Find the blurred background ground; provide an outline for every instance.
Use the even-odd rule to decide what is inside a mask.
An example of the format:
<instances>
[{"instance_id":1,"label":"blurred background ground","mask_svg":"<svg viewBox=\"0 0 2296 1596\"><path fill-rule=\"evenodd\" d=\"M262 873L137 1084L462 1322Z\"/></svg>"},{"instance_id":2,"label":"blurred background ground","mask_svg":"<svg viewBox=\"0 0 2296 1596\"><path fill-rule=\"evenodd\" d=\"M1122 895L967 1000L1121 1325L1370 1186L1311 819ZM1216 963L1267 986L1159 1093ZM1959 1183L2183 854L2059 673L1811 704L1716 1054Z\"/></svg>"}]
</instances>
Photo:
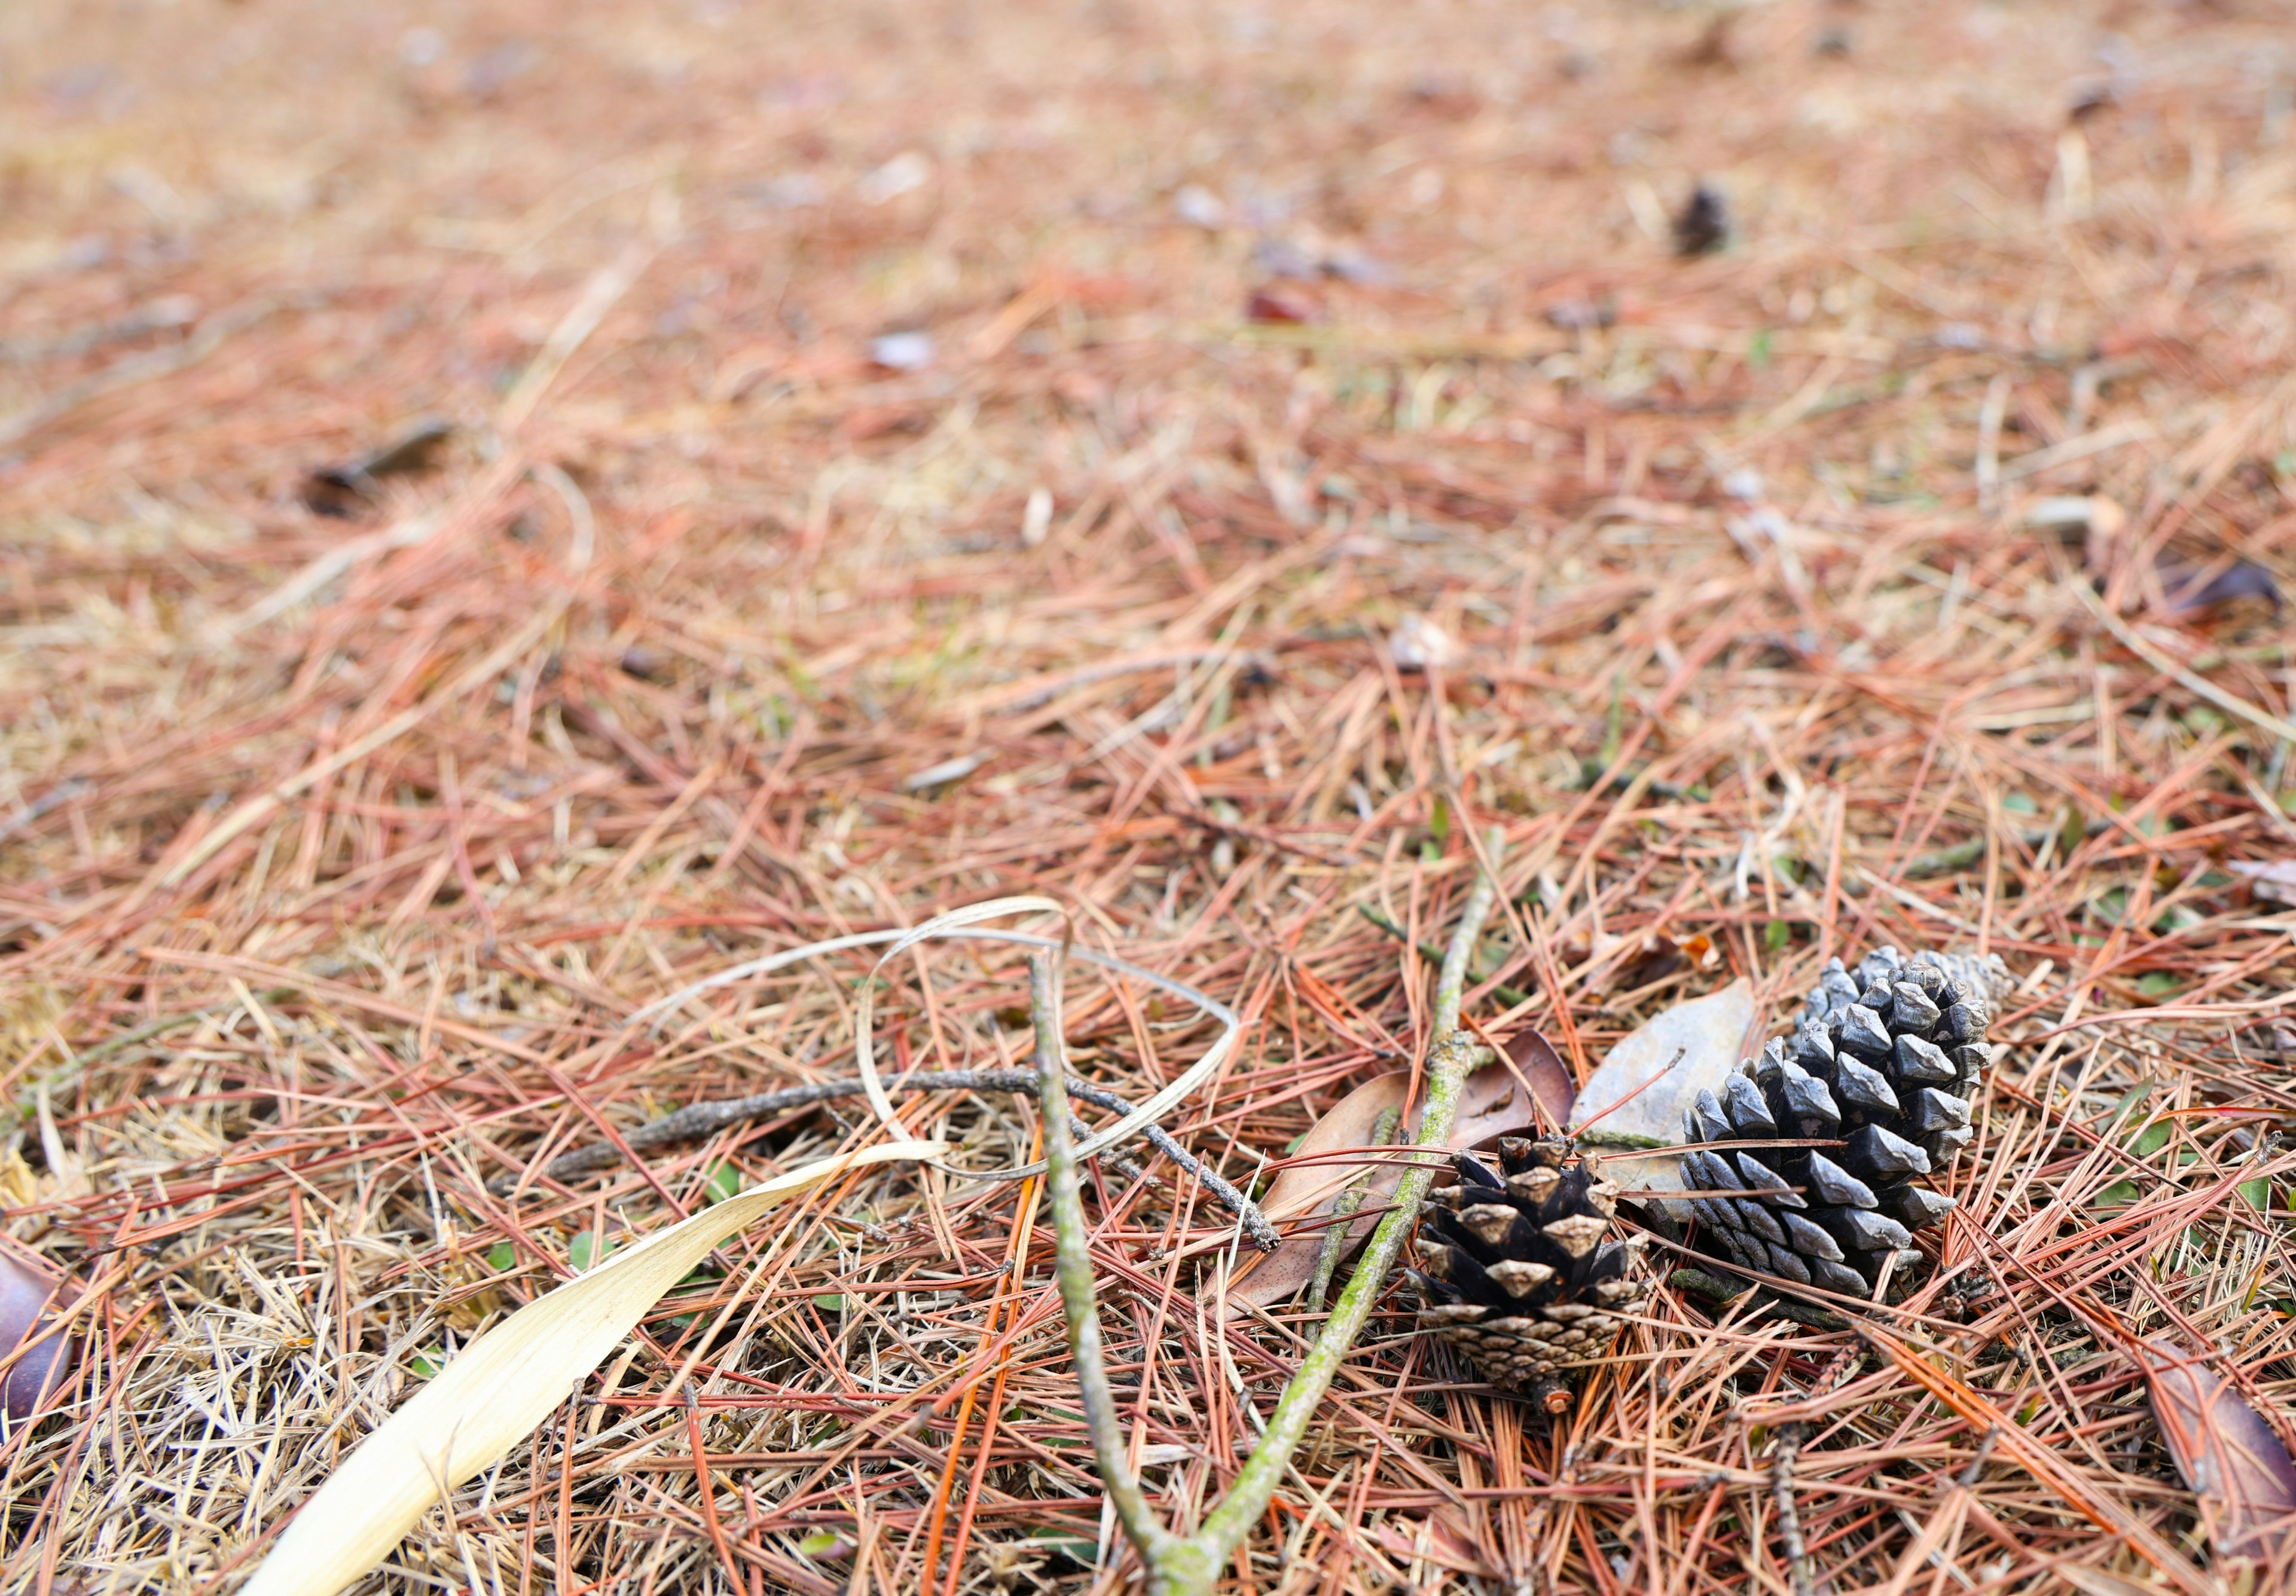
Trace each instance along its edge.
<instances>
[{"instance_id":1,"label":"blurred background ground","mask_svg":"<svg viewBox=\"0 0 2296 1596\"><path fill-rule=\"evenodd\" d=\"M870 1134L862 1116L794 1116L652 1156L651 1173L551 1181L545 1157L685 1101L839 1073L855 962L715 993L659 1035L625 1025L639 1006L742 957L1017 889L1058 890L1104 945L1207 988L1252 1019L1250 1045L1172 1129L1238 1181L1263 1173L1326 1104L1423 1041L1426 970L1361 911L1439 942L1467 878L1471 828L1506 826L1510 913L1470 1011L1496 1031L1540 1027L1579 1070L1654 1007L1746 974L1776 1019L1829 955L1882 941L1999 952L2017 982L2005 1062L1941 1261L2001 1288L1979 1307L1910 1322L1948 1378L2018 1415L2058 1461L2046 1479L1888 1370L1802 1452L1800 1516L1823 1589L2202 1590L2228 1576L2114 1336L2188 1331L2274 1410L2292 1388L2285 1185L2236 1199L2295 1104L2281 1028L2292 892L2231 869L2289 855L2290 272L2296 265L2296 17L2267 4L314 4L119 2L0 12L0 859L12 1235L78 1282L84 1355L61 1406L0 1453L12 1590L183 1591L236 1581L332 1457L464 1338L610 1242L746 1175ZM1036 1243L1012 1273L1014 1195L882 1176L743 1246L523 1451L409 1543L374 1590L1118 1590ZM1786 1591L1770 1429L1746 1407L1821 1384L1851 1340L1665 1297L1563 1436L1547 1437L1409 1332L1406 1297L1358 1356L1234 1588ZM1197 1312L1230 1232L1219 1208L1110 1178L1099 1246L1153 1486L1181 1514L1216 1497L1299 1347L1303 1305L1225 1329ZM1025 1039L1013 962L939 954L888 996L899 1056L996 1062ZM1095 987L1075 1013L1084 1066L1137 1095L1209 1038L1139 993ZM948 1094L916 1110L989 1165L1026 1156L1029 1107ZM1678 258L1672 221L1702 180L1727 207L1726 246ZM664 1395L682 1367L706 1404L700 1432ZM711 1454L718 1532L700 1510L695 1445Z\"/></svg>"}]
</instances>

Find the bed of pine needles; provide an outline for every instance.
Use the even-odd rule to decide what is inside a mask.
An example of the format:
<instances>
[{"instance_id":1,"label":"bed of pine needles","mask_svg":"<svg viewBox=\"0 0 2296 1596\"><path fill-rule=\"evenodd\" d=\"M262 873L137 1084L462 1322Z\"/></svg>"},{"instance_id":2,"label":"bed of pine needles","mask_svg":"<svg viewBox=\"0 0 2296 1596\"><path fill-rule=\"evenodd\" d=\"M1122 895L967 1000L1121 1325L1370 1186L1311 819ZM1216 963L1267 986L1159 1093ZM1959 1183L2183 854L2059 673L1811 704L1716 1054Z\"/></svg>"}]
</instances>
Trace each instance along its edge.
<instances>
[{"instance_id":1,"label":"bed of pine needles","mask_svg":"<svg viewBox=\"0 0 2296 1596\"><path fill-rule=\"evenodd\" d=\"M685 1104L849 1074L857 952L708 994L646 1025L638 1009L739 960L1015 890L1061 896L1090 942L1208 990L1247 1015L1243 1052L1168 1128L1237 1183L1264 1180L1330 1102L1423 1048L1431 973L1489 823L1506 828L1505 895L1467 1010L1493 1035L1538 1027L1579 1072L1665 1004L1747 975L1776 1027L1828 956L1878 943L1999 953L2016 984L1936 1276L1869 1342L1663 1291L1559 1430L1489 1393L1389 1299L1230 1585L1246 1592L2206 1592L2234 1587L2146 1401L2136 1340L2198 1346L2287 1437L2296 1374L2290 910L2230 865L2296 855L2286 630L2265 589L2296 579L2296 137L2285 8L2246 3L1549 7L1212 3L339 6L194 3L1 13L0 970L8 1233L78 1285L70 1385L0 1448L1 1587L51 1592L229 1591L341 1453L461 1344L581 1265L740 1182L882 1133L857 1101L753 1121L572 1181L547 1160ZM1090 1470L1033 1191L890 1172L849 1181L726 1248L504 1466L461 1491L363 1591L1116 1592L1136 1576ZM1251 1259L1230 1214L1162 1158L1144 1185L1102 1168L1091 1195L1109 1351L1154 1495L1182 1521L1219 1496L1317 1317L1306 1303L1224 1317L1225 1282ZM882 1046L921 1068L1017 1066L1029 1044L1019 956L943 944L884 973ZM1070 1003L1079 1068L1136 1101L1212 1038L1183 1004L1078 973ZM983 1167L1030 1156L1030 1100L946 1093L906 1107ZM1728 246L1677 257L1671 220L1702 176L1727 202ZM329 484L432 416L453 432Z\"/></svg>"}]
</instances>

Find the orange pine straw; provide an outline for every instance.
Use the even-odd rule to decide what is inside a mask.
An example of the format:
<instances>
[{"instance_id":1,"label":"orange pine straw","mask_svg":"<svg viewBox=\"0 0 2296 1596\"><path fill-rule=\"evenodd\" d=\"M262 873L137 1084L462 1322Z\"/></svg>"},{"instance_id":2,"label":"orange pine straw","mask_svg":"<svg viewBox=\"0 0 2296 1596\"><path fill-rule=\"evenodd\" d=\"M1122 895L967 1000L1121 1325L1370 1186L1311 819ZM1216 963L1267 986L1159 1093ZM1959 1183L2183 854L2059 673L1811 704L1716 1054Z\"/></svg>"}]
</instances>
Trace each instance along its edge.
<instances>
[{"instance_id":1,"label":"orange pine straw","mask_svg":"<svg viewBox=\"0 0 2296 1596\"><path fill-rule=\"evenodd\" d=\"M1017 1217L1008 1254L1011 1268L983 1328L983 1343L990 1343L998 1331L1001 1315L1008 1332L1020 1310L1029 1245L1034 1224L1038 1177L1030 1176L1021 1183L1016 1209ZM964 1389L948 1452L932 1501L927 1539L919 1579L921 1584L931 1580L938 1563L946 1507L981 1381L978 1374ZM964 1515L952 1552L949 1577L952 1588L960 1570L972 1522L972 1510L990 1450L996 1417L996 1397L1002 1393L1011 1355L1010 1344L994 1349L996 1374L991 1410ZM1043 1156L1043 1131L1040 1120L1030 1141L1029 1163Z\"/></svg>"},{"instance_id":2,"label":"orange pine straw","mask_svg":"<svg viewBox=\"0 0 2296 1596\"><path fill-rule=\"evenodd\" d=\"M1860 1322L1857 1334L1890 1359L1894 1365L1982 1432L1997 1431L2001 1445L2016 1455L2021 1463L2101 1529L2119 1537L2190 1596L2210 1596L2209 1587L2193 1578L2191 1566L2161 1542L2159 1536L2061 1466L2054 1454L2031 1438L2018 1423L1964 1383L1944 1374L1912 1349L1874 1325Z\"/></svg>"}]
</instances>

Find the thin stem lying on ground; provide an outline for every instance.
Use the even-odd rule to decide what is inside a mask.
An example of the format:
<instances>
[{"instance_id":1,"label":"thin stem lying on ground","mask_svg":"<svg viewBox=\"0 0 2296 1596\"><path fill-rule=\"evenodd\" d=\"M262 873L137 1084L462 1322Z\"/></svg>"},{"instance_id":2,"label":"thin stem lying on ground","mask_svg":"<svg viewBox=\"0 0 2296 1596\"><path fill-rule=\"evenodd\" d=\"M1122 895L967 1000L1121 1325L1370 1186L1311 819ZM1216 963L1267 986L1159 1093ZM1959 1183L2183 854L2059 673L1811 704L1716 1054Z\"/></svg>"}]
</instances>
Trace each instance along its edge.
<instances>
[{"instance_id":1,"label":"thin stem lying on ground","mask_svg":"<svg viewBox=\"0 0 2296 1596\"><path fill-rule=\"evenodd\" d=\"M1169 1554L1177 1540L1151 1508L1129 1462L1103 1355L1080 1183L1069 1113L1065 1053L1060 1021L1061 959L1058 951L1037 951L1030 954L1031 1011L1036 1028L1035 1060L1045 1113L1046 1176L1056 1240L1056 1271L1070 1349L1098 1470L1120 1523L1153 1572Z\"/></svg>"},{"instance_id":2,"label":"thin stem lying on ground","mask_svg":"<svg viewBox=\"0 0 2296 1596\"><path fill-rule=\"evenodd\" d=\"M734 1124L866 1093L858 1076L816 1083L736 1098L693 1103L633 1129L623 1139L633 1150L702 1137ZM1150 1125L1141 1132L1143 1138L1199 1182L1237 1217L1260 1251L1274 1251L1281 1240L1262 1210L1249 1197L1186 1150L1160 1126ZM1041 1082L1033 1073L1015 1068L913 1073L888 1083L896 1091L962 1091L1039 1093ZM612 1142L600 1142L562 1155L545 1166L545 1177L562 1181L621 1163L622 1150ZM1117 1094L1084 1082L1066 1081L1066 1093L1120 1115L1131 1112L1131 1105ZM1131 1160L1112 1154L1103 1157L1125 1177L1147 1182L1154 1179ZM492 1183L498 1191L512 1189L516 1181L507 1178Z\"/></svg>"},{"instance_id":3,"label":"thin stem lying on ground","mask_svg":"<svg viewBox=\"0 0 2296 1596\"><path fill-rule=\"evenodd\" d=\"M1038 1077L1046 1111L1046 1150L1060 1289L1097 1467L1114 1510L1147 1568L1150 1596L1200 1596L1210 1591L1235 1548L1264 1514L1318 1405L1369 1317L1437 1171L1432 1166L1408 1166L1339 1301L1267 1420L1263 1434L1223 1498L1193 1536L1177 1537L1152 1513L1127 1458L1102 1355L1086 1227L1066 1112L1064 1052L1058 1032L1058 962L1048 954L1035 954L1030 965ZM1442 962L1432 1014L1435 1038L1428 1054L1424 1107L1414 1146L1444 1146L1476 1051L1474 1038L1456 1029L1468 966L1497 891L1494 876L1479 872ZM1494 826L1486 850L1494 871L1504 846L1504 832Z\"/></svg>"}]
</instances>

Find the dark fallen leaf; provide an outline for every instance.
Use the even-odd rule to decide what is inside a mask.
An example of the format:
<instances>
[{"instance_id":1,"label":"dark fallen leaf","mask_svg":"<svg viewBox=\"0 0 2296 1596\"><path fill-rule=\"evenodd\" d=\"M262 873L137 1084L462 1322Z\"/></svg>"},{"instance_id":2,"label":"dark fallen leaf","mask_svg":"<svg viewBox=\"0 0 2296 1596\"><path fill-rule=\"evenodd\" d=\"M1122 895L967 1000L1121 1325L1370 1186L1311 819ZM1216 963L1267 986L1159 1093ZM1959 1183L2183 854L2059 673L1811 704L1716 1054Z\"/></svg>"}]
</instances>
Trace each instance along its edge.
<instances>
[{"instance_id":1,"label":"dark fallen leaf","mask_svg":"<svg viewBox=\"0 0 2296 1596\"><path fill-rule=\"evenodd\" d=\"M1247 302L1247 318L1255 323L1302 324L1316 321L1321 315L1321 306L1308 295L1280 284L1269 284L1253 291Z\"/></svg>"},{"instance_id":2,"label":"dark fallen leaf","mask_svg":"<svg viewBox=\"0 0 2296 1596\"><path fill-rule=\"evenodd\" d=\"M1685 206L1673 220L1672 233L1676 254L1684 258L1694 258L1718 252L1726 245L1730 233L1730 221L1726 200L1718 188L1702 180L1693 190Z\"/></svg>"},{"instance_id":3,"label":"dark fallen leaf","mask_svg":"<svg viewBox=\"0 0 2296 1596\"><path fill-rule=\"evenodd\" d=\"M11 1250L0 1250L0 1355L13 1353L53 1322L54 1312L69 1299L64 1281L35 1261ZM72 1346L69 1335L53 1335L22 1354L0 1385L0 1409L11 1428L34 1416L45 1398L62 1385L70 1368Z\"/></svg>"},{"instance_id":4,"label":"dark fallen leaf","mask_svg":"<svg viewBox=\"0 0 2296 1596\"><path fill-rule=\"evenodd\" d=\"M2169 614L2180 617L2195 615L2242 599L2260 599L2267 602L2276 615L2282 608L2282 595L2272 576L2262 568L2243 559L2227 565L2195 566L2164 558L2156 564Z\"/></svg>"},{"instance_id":5,"label":"dark fallen leaf","mask_svg":"<svg viewBox=\"0 0 2296 1596\"><path fill-rule=\"evenodd\" d=\"M1375 258L1359 250L1343 247L1326 253L1319 264L1324 276L1361 285L1382 285L1390 281L1391 274L1388 267Z\"/></svg>"},{"instance_id":6,"label":"dark fallen leaf","mask_svg":"<svg viewBox=\"0 0 2296 1596\"><path fill-rule=\"evenodd\" d=\"M2296 1464L2273 1428L2243 1398L2230 1379L2207 1367L2201 1355L2163 1340L2152 1340L2138 1348L2157 1420L2185 1483L2197 1495L2218 1557L2275 1560L2296 1535Z\"/></svg>"},{"instance_id":7,"label":"dark fallen leaf","mask_svg":"<svg viewBox=\"0 0 2296 1596\"><path fill-rule=\"evenodd\" d=\"M1265 237L1254 246L1253 265L1267 277L1307 282L1327 278L1371 286L1389 281L1389 272L1376 258L1352 247L1324 249L1279 237ZM1311 304L1313 299L1302 294L1300 303Z\"/></svg>"},{"instance_id":8,"label":"dark fallen leaf","mask_svg":"<svg viewBox=\"0 0 2296 1596\"><path fill-rule=\"evenodd\" d=\"M431 468L443 446L455 434L453 424L439 418L423 418L393 441L362 457L316 469L306 479L301 494L302 503L315 513L341 519L353 518L374 498L381 479L393 475L414 474Z\"/></svg>"},{"instance_id":9,"label":"dark fallen leaf","mask_svg":"<svg viewBox=\"0 0 2296 1596\"><path fill-rule=\"evenodd\" d=\"M2296 904L2296 860L2273 861L2226 861L2223 868L2246 880L2252 896L2267 901L2286 904Z\"/></svg>"},{"instance_id":10,"label":"dark fallen leaf","mask_svg":"<svg viewBox=\"0 0 2296 1596\"><path fill-rule=\"evenodd\" d=\"M1731 68L1737 64L1734 49L1734 12L1726 9L1715 16L1681 58L1685 65L1700 68Z\"/></svg>"},{"instance_id":11,"label":"dark fallen leaf","mask_svg":"<svg viewBox=\"0 0 2296 1596\"><path fill-rule=\"evenodd\" d=\"M1366 1238L1399 1181L1406 1165L1391 1158L1374 1163L1336 1160L1289 1166L1279 1172L1261 1201L1262 1210L1278 1225L1329 1212L1334 1201L1357 1176L1369 1171L1359 1216L1349 1224L1349 1249ZM1508 1134L1535 1131L1540 1114L1508 1065L1495 1060L1472 1073L1464 1083L1447 1148L1456 1150L1472 1148ZM1332 1106L1291 1150L1294 1158L1368 1146L1382 1113L1402 1105L1410 1073L1395 1070L1365 1082ZM1260 1257L1230 1287L1231 1314L1246 1303L1265 1306L1289 1297L1312 1279L1324 1240L1324 1227L1315 1227L1288 1235L1276 1251ZM1395 1139L1406 1143L1416 1133L1416 1113Z\"/></svg>"},{"instance_id":12,"label":"dark fallen leaf","mask_svg":"<svg viewBox=\"0 0 2296 1596\"><path fill-rule=\"evenodd\" d=\"M1551 1125L1558 1129L1568 1122L1578 1094L1578 1085L1567 1066L1544 1035L1535 1029L1526 1028L1509 1039L1505 1048L1535 1102Z\"/></svg>"},{"instance_id":13,"label":"dark fallen leaf","mask_svg":"<svg viewBox=\"0 0 2296 1596\"><path fill-rule=\"evenodd\" d=\"M2069 122L2078 123L2112 107L2117 102L2112 82L2108 78L2100 78L2077 84L2068 97L2067 115Z\"/></svg>"},{"instance_id":14,"label":"dark fallen leaf","mask_svg":"<svg viewBox=\"0 0 2296 1596\"><path fill-rule=\"evenodd\" d=\"M619 664L623 673L641 680L655 680L665 673L669 664L669 658L661 651L642 644L633 644L625 650Z\"/></svg>"}]
</instances>

